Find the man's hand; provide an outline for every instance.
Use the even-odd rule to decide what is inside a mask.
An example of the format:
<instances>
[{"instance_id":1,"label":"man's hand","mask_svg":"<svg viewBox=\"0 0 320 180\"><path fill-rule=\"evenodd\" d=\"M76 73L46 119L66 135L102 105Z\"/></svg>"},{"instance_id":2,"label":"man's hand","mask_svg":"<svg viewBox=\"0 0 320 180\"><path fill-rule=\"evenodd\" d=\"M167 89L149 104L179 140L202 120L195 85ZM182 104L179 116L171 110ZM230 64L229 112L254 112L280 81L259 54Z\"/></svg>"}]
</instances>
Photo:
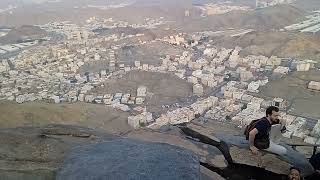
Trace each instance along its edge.
<instances>
[{"instance_id":1,"label":"man's hand","mask_svg":"<svg viewBox=\"0 0 320 180\"><path fill-rule=\"evenodd\" d=\"M250 146L250 148L251 152L255 155L258 155L259 151L255 146Z\"/></svg>"}]
</instances>

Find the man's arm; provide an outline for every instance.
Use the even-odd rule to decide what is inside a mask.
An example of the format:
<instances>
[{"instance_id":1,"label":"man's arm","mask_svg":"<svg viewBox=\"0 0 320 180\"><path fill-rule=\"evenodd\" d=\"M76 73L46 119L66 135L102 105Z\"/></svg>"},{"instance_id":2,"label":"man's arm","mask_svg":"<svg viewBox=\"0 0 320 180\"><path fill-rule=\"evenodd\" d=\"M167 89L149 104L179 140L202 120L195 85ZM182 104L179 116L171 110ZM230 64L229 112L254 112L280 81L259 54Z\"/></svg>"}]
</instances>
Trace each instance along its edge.
<instances>
[{"instance_id":1,"label":"man's arm","mask_svg":"<svg viewBox=\"0 0 320 180\"><path fill-rule=\"evenodd\" d=\"M254 142L256 134L258 134L258 130L255 128L249 132L249 142L250 150L251 150L253 154L258 154L258 149L254 146Z\"/></svg>"}]
</instances>

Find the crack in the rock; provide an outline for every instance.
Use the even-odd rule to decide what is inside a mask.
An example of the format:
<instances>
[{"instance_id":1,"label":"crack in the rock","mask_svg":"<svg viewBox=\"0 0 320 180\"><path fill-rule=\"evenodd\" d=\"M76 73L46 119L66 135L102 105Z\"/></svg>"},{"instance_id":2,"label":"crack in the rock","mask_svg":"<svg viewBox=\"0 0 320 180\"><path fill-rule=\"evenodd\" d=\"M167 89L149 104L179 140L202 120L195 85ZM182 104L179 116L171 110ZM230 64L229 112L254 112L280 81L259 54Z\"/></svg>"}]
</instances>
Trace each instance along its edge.
<instances>
[{"instance_id":1,"label":"crack in the rock","mask_svg":"<svg viewBox=\"0 0 320 180\"><path fill-rule=\"evenodd\" d=\"M94 135L93 134L81 133L65 132L59 132L49 131L45 130L47 131L43 131L41 135L44 136L49 135L64 136L69 136L83 138L87 138L94 137Z\"/></svg>"},{"instance_id":2,"label":"crack in the rock","mask_svg":"<svg viewBox=\"0 0 320 180\"><path fill-rule=\"evenodd\" d=\"M218 148L225 158L228 163L231 164L233 163L232 157L231 157L228 144L223 141L218 142L208 137L197 132L186 126L178 126L182 131L184 134L194 139L197 139L202 143L214 146L214 147Z\"/></svg>"}]
</instances>

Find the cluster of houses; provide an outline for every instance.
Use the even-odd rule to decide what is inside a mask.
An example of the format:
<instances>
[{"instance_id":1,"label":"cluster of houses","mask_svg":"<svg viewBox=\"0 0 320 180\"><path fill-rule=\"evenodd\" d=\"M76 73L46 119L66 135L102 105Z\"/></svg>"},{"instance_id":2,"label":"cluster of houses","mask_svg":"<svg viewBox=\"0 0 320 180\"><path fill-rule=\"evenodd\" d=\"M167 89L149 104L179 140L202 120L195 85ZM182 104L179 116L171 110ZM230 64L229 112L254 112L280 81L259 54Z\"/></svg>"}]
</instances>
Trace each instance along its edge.
<instances>
[{"instance_id":1,"label":"cluster of houses","mask_svg":"<svg viewBox=\"0 0 320 180\"><path fill-rule=\"evenodd\" d=\"M40 47L23 51L17 57L0 61L0 100L9 100L21 103L32 101L46 101L54 103L70 102L68 103L81 102L103 104L124 111L128 111L132 113L128 118L128 123L135 128L146 126L156 128L166 124L178 124L191 121L196 118L202 116L212 120L227 120L243 126L247 124L253 119L264 116L263 109L271 104L286 110L288 102L280 98L264 99L257 96L260 87L267 84L271 76L284 76L293 71L308 71L315 68L316 61L286 59L273 56L271 57L249 55L245 57L240 56L241 47L230 49L215 47L210 44L210 38L202 34L189 36L182 33L156 40L152 42L167 43L173 46L183 47L184 51L179 55L166 55L159 59L161 63L157 65L147 64L142 61L136 61L130 65L117 61L117 52L121 50L121 45L114 45L107 49L99 42L115 41L119 38L113 35L103 38L92 37L82 31L78 31L77 35L68 40L63 44ZM100 94L93 93L95 88L100 87L111 78L120 76L131 71L147 71L173 74L191 84L195 100L191 105L168 111L156 117L144 107L147 96L147 87L143 86L138 87L136 96L128 93ZM295 136L303 138L308 142L318 142L319 132L319 123L312 128L307 126L308 122L307 118L297 117L287 114L282 115L287 121L289 131L286 136ZM63 22L59 31L74 32L74 26ZM308 88L314 90L320 90L320 83L312 81L308 83ZM85 70L90 64L94 65L103 64L93 71ZM91 19L90 23L93 29L98 21ZM47 28L54 26L60 27L60 24L50 24ZM91 30L87 26L84 30ZM90 41L83 41L89 37ZM133 37L126 36L122 39ZM142 35L134 35L138 37Z\"/></svg>"},{"instance_id":2,"label":"cluster of houses","mask_svg":"<svg viewBox=\"0 0 320 180\"><path fill-rule=\"evenodd\" d=\"M201 116L205 114L209 109L215 106L218 101L218 97L211 96L205 99L199 100L189 106L186 107L178 108L172 111L168 111L168 112L163 114L158 118L156 119L147 127L156 129L159 128L164 125L170 124L174 125L175 124L179 124L189 122L196 118ZM139 122L141 119L135 117L140 117L139 115L134 117L130 117L127 119L131 121L134 119L134 120ZM140 123L135 123L138 124Z\"/></svg>"},{"instance_id":3,"label":"cluster of houses","mask_svg":"<svg viewBox=\"0 0 320 180\"><path fill-rule=\"evenodd\" d=\"M311 126L309 121L314 121L307 118L293 116L284 112L290 103L281 98L265 99L261 98L256 95L259 91L259 87L266 85L269 81L270 76L282 76L294 71L308 71L315 68L316 61L306 60L291 60L275 57L255 56L239 57L240 48L230 49L219 49L208 46L202 47L203 55L200 59L193 60L188 51L184 52L182 56L170 57L163 59L162 66L169 67L177 71L182 71L186 74L180 74L180 77L193 84L193 91L195 95L200 97L197 103L190 106L184 107L162 114L159 118L155 119L149 118L149 121L143 121L143 125L147 123L152 128L158 128L166 124L179 124L185 122L189 122L199 115L212 120L221 120L225 121L227 119L241 126L247 125L254 119L265 116L265 108L272 105L277 106L282 110L282 117L286 122L289 131L284 135L287 137L295 136L303 139L308 143L314 144L319 142L320 133L319 128L320 123L314 123ZM213 88L217 87L227 81L227 83L223 85L218 93L212 106L208 106L204 105L208 99L201 100L204 95L204 88ZM163 39L170 44L184 46L180 37L178 38L173 36ZM308 83L308 89L319 90L320 83L312 81ZM130 117L130 122L135 122L135 128L139 127L139 123L141 119L142 115ZM217 81L214 84L209 82L213 80ZM200 109L198 112L193 108Z\"/></svg>"}]
</instances>

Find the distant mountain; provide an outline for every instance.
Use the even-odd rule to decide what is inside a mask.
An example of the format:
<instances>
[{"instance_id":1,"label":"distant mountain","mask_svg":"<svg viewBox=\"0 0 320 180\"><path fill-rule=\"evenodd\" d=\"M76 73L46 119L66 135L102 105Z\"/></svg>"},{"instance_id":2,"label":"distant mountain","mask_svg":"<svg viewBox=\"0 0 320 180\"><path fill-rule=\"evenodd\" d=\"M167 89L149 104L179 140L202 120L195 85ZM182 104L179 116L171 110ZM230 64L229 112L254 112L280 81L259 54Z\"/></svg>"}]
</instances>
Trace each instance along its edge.
<instances>
[{"instance_id":1,"label":"distant mountain","mask_svg":"<svg viewBox=\"0 0 320 180\"><path fill-rule=\"evenodd\" d=\"M241 55L245 56L250 55L264 55L269 57L273 55L281 57L286 57L297 58L318 60L320 57L320 38L309 34L284 32L266 31L259 32L255 31L257 32L252 32L245 35L237 38L233 37L222 37L214 39L214 43L219 46L231 48L238 46L242 47Z\"/></svg>"},{"instance_id":2,"label":"distant mountain","mask_svg":"<svg viewBox=\"0 0 320 180\"><path fill-rule=\"evenodd\" d=\"M283 28L285 26L283 25L292 24L304 18L305 12L293 6L287 5L277 5L279 6L275 6L257 10L245 16L239 21L240 25L246 26L252 28L258 29L262 28L273 29Z\"/></svg>"},{"instance_id":3,"label":"distant mountain","mask_svg":"<svg viewBox=\"0 0 320 180\"><path fill-rule=\"evenodd\" d=\"M318 0L297 0L293 5L301 9L309 11L318 10L320 9L320 1Z\"/></svg>"},{"instance_id":4,"label":"distant mountain","mask_svg":"<svg viewBox=\"0 0 320 180\"><path fill-rule=\"evenodd\" d=\"M183 27L184 31L191 32L207 30L215 31L224 30L229 28L233 28L237 29L242 28L247 28L264 31L273 30L278 30L284 28L285 26L300 22L300 21L305 19L305 12L293 6L287 5L280 5L261 9L249 11L234 11L224 14L214 15L208 16L204 18L197 18L196 15L193 19L180 23L182 24L179 25Z\"/></svg>"}]
</instances>

